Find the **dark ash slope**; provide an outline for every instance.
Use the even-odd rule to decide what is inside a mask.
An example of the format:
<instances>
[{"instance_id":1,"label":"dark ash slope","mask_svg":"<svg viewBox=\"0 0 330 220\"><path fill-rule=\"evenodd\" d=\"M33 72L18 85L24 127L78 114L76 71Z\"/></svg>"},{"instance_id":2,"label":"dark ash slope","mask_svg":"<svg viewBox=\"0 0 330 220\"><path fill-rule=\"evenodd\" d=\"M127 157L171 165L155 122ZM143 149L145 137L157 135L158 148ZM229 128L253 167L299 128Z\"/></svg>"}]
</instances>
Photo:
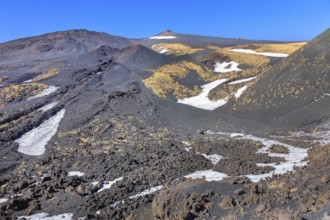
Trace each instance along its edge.
<instances>
[{"instance_id":1,"label":"dark ash slope","mask_svg":"<svg viewBox=\"0 0 330 220\"><path fill-rule=\"evenodd\" d=\"M257 82L245 91L237 103L227 105L227 111L231 111L231 115L243 118L248 118L257 122L271 125L280 128L300 126L329 117L330 115L330 88L329 84L330 80L330 29L329 29L296 52L276 65L267 72L263 74ZM235 112L230 110L234 107L238 109Z\"/></svg>"}]
</instances>

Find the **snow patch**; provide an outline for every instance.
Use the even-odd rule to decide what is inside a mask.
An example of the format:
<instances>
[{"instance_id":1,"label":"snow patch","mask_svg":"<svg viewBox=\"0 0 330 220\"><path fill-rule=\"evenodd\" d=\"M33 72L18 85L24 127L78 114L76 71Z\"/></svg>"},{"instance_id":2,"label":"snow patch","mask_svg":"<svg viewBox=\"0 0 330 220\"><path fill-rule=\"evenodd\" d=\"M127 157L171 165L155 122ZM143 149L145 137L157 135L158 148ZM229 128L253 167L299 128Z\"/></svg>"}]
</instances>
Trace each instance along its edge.
<instances>
[{"instance_id":1,"label":"snow patch","mask_svg":"<svg viewBox=\"0 0 330 220\"><path fill-rule=\"evenodd\" d=\"M19 219L36 220L72 220L73 214L74 213L67 213L51 216L48 214L44 212L39 213L28 216L21 216L17 218Z\"/></svg>"},{"instance_id":2,"label":"snow patch","mask_svg":"<svg viewBox=\"0 0 330 220\"><path fill-rule=\"evenodd\" d=\"M290 136L288 137L298 138L302 138L306 137L308 138L305 142L317 144L321 145L325 145L330 144L330 130L321 130L317 131L309 132L302 131L290 132ZM312 138L312 140L309 139Z\"/></svg>"},{"instance_id":3,"label":"snow patch","mask_svg":"<svg viewBox=\"0 0 330 220\"><path fill-rule=\"evenodd\" d=\"M280 53L264 52L257 52L253 50L249 49L232 49L229 51L234 52L246 53L259 55L271 57L286 57L290 56L288 54Z\"/></svg>"},{"instance_id":4,"label":"snow patch","mask_svg":"<svg viewBox=\"0 0 330 220\"><path fill-rule=\"evenodd\" d=\"M6 198L0 198L0 204L3 203L7 202L9 200Z\"/></svg>"},{"instance_id":5,"label":"snow patch","mask_svg":"<svg viewBox=\"0 0 330 220\"><path fill-rule=\"evenodd\" d=\"M68 176L76 176L80 177L85 175L85 173L78 171L69 171L68 174Z\"/></svg>"},{"instance_id":6,"label":"snow patch","mask_svg":"<svg viewBox=\"0 0 330 220\"><path fill-rule=\"evenodd\" d=\"M188 147L184 148L186 152L187 151L188 152L194 148L190 147L191 145L191 143L187 141L182 141L182 145L183 144Z\"/></svg>"},{"instance_id":7,"label":"snow patch","mask_svg":"<svg viewBox=\"0 0 330 220\"><path fill-rule=\"evenodd\" d=\"M183 144L187 146L191 146L191 143L187 141L182 141L182 145Z\"/></svg>"},{"instance_id":8,"label":"snow patch","mask_svg":"<svg viewBox=\"0 0 330 220\"><path fill-rule=\"evenodd\" d=\"M50 86L42 91L42 92L34 96L32 96L26 99L29 100L30 100L38 98L49 95L50 94L56 91L59 87L53 86L52 85Z\"/></svg>"},{"instance_id":9,"label":"snow patch","mask_svg":"<svg viewBox=\"0 0 330 220\"><path fill-rule=\"evenodd\" d=\"M230 85L239 84L244 82L248 82L255 79L257 76L253 77L237 80L229 83L227 84Z\"/></svg>"},{"instance_id":10,"label":"snow patch","mask_svg":"<svg viewBox=\"0 0 330 220\"><path fill-rule=\"evenodd\" d=\"M49 110L56 106L58 103L59 102L54 102L50 103L38 109L39 112L39 110L44 112Z\"/></svg>"},{"instance_id":11,"label":"snow patch","mask_svg":"<svg viewBox=\"0 0 330 220\"><path fill-rule=\"evenodd\" d=\"M242 88L238 89L234 95L236 99L239 98L248 87L247 85L243 86Z\"/></svg>"},{"instance_id":12,"label":"snow patch","mask_svg":"<svg viewBox=\"0 0 330 220\"><path fill-rule=\"evenodd\" d=\"M215 165L222 159L223 159L223 156L216 154L208 155L204 154L200 154L203 156L207 159L211 161L211 163Z\"/></svg>"},{"instance_id":13,"label":"snow patch","mask_svg":"<svg viewBox=\"0 0 330 220\"><path fill-rule=\"evenodd\" d=\"M19 144L18 151L24 154L30 155L33 156L38 156L43 155L46 149L45 147L50 139L56 134L59 124L65 113L65 109L60 110L58 113L47 120L37 127L28 132L23 135L18 139L15 141Z\"/></svg>"},{"instance_id":14,"label":"snow patch","mask_svg":"<svg viewBox=\"0 0 330 220\"><path fill-rule=\"evenodd\" d=\"M226 79L220 79L201 86L202 90L201 94L196 96L191 97L177 100L178 103L189 105L198 108L206 110L213 110L226 104L227 103L227 99L221 99L217 101L213 101L208 98L208 95L211 90L222 84L228 80Z\"/></svg>"},{"instance_id":15,"label":"snow patch","mask_svg":"<svg viewBox=\"0 0 330 220\"><path fill-rule=\"evenodd\" d=\"M121 178L118 178L112 181L105 181L103 185L97 192L98 193L103 191L107 189L110 189L112 185L119 181L123 180L123 177L119 177Z\"/></svg>"},{"instance_id":16,"label":"snow patch","mask_svg":"<svg viewBox=\"0 0 330 220\"><path fill-rule=\"evenodd\" d=\"M224 173L219 172L211 170L206 170L204 171L197 171L191 174L185 176L185 178L198 179L205 178L206 181L219 181L223 179L228 177L228 175Z\"/></svg>"},{"instance_id":17,"label":"snow patch","mask_svg":"<svg viewBox=\"0 0 330 220\"><path fill-rule=\"evenodd\" d=\"M122 204L126 203L125 202L124 200L120 201L117 201L109 206L113 208L114 208L119 205Z\"/></svg>"},{"instance_id":18,"label":"snow patch","mask_svg":"<svg viewBox=\"0 0 330 220\"><path fill-rule=\"evenodd\" d=\"M174 39L177 37L173 36L153 36L148 39Z\"/></svg>"},{"instance_id":19,"label":"snow patch","mask_svg":"<svg viewBox=\"0 0 330 220\"><path fill-rule=\"evenodd\" d=\"M257 153L263 153L267 154L271 157L280 157L286 160L278 163L279 164L271 163L258 163L257 166L272 166L275 170L271 172L263 174L253 175L245 175L249 178L254 182L258 182L271 176L275 174L284 174L289 172L294 171L294 167L300 167L304 166L308 163L303 160L307 157L307 153L308 149L299 148L297 147L274 140L258 137L252 135L248 135L239 133L235 133L235 138L240 139L246 139L256 141L262 143L264 146L257 151ZM287 148L289 152L288 154L271 153L270 148L274 145L281 145ZM207 131L206 134L218 134L233 137L231 133L223 132L217 132Z\"/></svg>"},{"instance_id":20,"label":"snow patch","mask_svg":"<svg viewBox=\"0 0 330 220\"><path fill-rule=\"evenodd\" d=\"M157 186L156 186L146 190L142 192L135 195L129 197L129 199L134 199L145 196L146 195L152 194L153 193L162 189L164 187L161 185Z\"/></svg>"},{"instance_id":21,"label":"snow patch","mask_svg":"<svg viewBox=\"0 0 330 220\"><path fill-rule=\"evenodd\" d=\"M24 83L29 83L33 82L33 79L30 79L23 82Z\"/></svg>"},{"instance_id":22,"label":"snow patch","mask_svg":"<svg viewBox=\"0 0 330 220\"><path fill-rule=\"evenodd\" d=\"M214 73L215 72L224 73L228 72L237 71L242 71L242 69L238 68L238 66L239 64L233 61L229 61L231 62L227 62L219 63L221 62L216 62L215 67Z\"/></svg>"},{"instance_id":23,"label":"snow patch","mask_svg":"<svg viewBox=\"0 0 330 220\"><path fill-rule=\"evenodd\" d=\"M157 52L161 54L166 54L166 55L170 54L170 50L167 48L160 46L157 45L159 44L156 44L151 47L151 48ZM158 47L158 48L155 47L159 46Z\"/></svg>"},{"instance_id":24,"label":"snow patch","mask_svg":"<svg viewBox=\"0 0 330 220\"><path fill-rule=\"evenodd\" d=\"M168 53L170 51L166 48L164 48L160 51L159 52L159 53L164 54L164 53Z\"/></svg>"}]
</instances>

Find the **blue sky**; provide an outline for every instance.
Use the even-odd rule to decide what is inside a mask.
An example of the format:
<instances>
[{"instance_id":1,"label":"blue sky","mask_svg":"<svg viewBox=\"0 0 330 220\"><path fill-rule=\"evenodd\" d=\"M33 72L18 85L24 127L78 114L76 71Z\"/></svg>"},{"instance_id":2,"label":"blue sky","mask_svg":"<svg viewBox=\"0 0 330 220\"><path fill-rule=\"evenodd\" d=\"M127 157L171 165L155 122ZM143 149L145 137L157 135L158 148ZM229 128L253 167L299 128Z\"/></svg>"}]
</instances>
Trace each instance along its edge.
<instances>
[{"instance_id":1,"label":"blue sky","mask_svg":"<svg viewBox=\"0 0 330 220\"><path fill-rule=\"evenodd\" d=\"M30 0L0 0L0 31L0 43L18 38L37 35L50 32L72 29L86 29L105 32L130 38L138 38L147 37L168 29L175 31L175 32L227 37L239 37L253 39L298 40L309 40L330 27L330 0L207 0L107 0Z\"/></svg>"}]
</instances>

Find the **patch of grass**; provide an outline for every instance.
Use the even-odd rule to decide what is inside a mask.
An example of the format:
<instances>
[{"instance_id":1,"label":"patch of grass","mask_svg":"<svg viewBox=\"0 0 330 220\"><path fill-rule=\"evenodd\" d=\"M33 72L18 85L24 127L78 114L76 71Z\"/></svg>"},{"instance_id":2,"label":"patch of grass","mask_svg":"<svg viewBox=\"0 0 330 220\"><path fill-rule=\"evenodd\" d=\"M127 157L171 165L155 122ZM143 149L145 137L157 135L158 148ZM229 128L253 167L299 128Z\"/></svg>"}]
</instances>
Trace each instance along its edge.
<instances>
[{"instance_id":1,"label":"patch of grass","mask_svg":"<svg viewBox=\"0 0 330 220\"><path fill-rule=\"evenodd\" d=\"M0 106L3 107L7 103L15 101L19 101L23 99L23 98L27 96L31 96L35 95L39 93L43 90L49 87L45 84L35 83L30 83L28 84L19 84L11 85L4 87L0 89Z\"/></svg>"},{"instance_id":2,"label":"patch of grass","mask_svg":"<svg viewBox=\"0 0 330 220\"><path fill-rule=\"evenodd\" d=\"M296 43L278 44L255 44L241 45L233 48L246 49L254 50L258 52L263 52L282 53L291 54L293 53L307 44L307 42L298 42L300 43Z\"/></svg>"},{"instance_id":3,"label":"patch of grass","mask_svg":"<svg viewBox=\"0 0 330 220\"><path fill-rule=\"evenodd\" d=\"M281 145L274 145L270 148L270 152L273 153L286 154L290 153L289 152L288 148Z\"/></svg>"},{"instance_id":4,"label":"patch of grass","mask_svg":"<svg viewBox=\"0 0 330 220\"><path fill-rule=\"evenodd\" d=\"M201 79L207 82L213 81L223 77L219 74L215 74L212 70L198 65L192 62L186 61L182 61L174 64L168 64L160 67L154 70L154 74L150 77L142 81L145 86L153 91L153 93L162 98L166 98L167 94L171 92L177 99L181 99L190 96L195 96L200 94L201 90L197 85L192 89L178 83L178 79L182 79L186 77L193 71L197 73Z\"/></svg>"},{"instance_id":5,"label":"patch of grass","mask_svg":"<svg viewBox=\"0 0 330 220\"><path fill-rule=\"evenodd\" d=\"M208 96L210 100L216 101L218 100L232 97L236 91L240 88L244 86L244 83L239 83L241 84L234 84L230 85L226 84L221 85L218 87L210 91L209 95Z\"/></svg>"},{"instance_id":6,"label":"patch of grass","mask_svg":"<svg viewBox=\"0 0 330 220\"><path fill-rule=\"evenodd\" d=\"M222 54L222 56L226 56L230 58L230 61L234 61L240 64L243 64L251 66L266 65L268 65L270 59L269 57L252 54L242 53L233 52L229 51L232 49L231 47L223 48L218 47L214 46L209 46L209 49L213 49L216 52L220 54Z\"/></svg>"},{"instance_id":7,"label":"patch of grass","mask_svg":"<svg viewBox=\"0 0 330 220\"><path fill-rule=\"evenodd\" d=\"M265 52L282 53L291 54L293 53L307 44L307 42L300 42L298 43L279 44L259 44L255 45L258 47L255 50L258 52Z\"/></svg>"},{"instance_id":8,"label":"patch of grass","mask_svg":"<svg viewBox=\"0 0 330 220\"><path fill-rule=\"evenodd\" d=\"M202 50L204 49L198 48L193 48L183 44L178 43L174 43L170 44L160 43L162 44L157 44L153 49L159 52L160 51L164 49L168 49L170 53L178 56L188 54L192 54L198 51Z\"/></svg>"},{"instance_id":9,"label":"patch of grass","mask_svg":"<svg viewBox=\"0 0 330 220\"><path fill-rule=\"evenodd\" d=\"M50 69L46 72L41 74L31 80L34 82L46 79L52 77L56 76L58 74L59 70L58 68L54 68Z\"/></svg>"}]
</instances>

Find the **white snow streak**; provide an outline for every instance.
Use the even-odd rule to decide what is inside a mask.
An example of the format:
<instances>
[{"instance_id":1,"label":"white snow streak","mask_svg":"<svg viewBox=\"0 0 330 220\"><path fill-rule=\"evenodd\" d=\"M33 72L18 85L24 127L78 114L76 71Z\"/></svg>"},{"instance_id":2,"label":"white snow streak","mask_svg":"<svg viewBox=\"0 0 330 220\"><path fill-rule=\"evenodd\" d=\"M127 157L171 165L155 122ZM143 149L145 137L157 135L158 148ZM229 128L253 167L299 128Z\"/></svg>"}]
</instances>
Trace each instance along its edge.
<instances>
[{"instance_id":1,"label":"white snow streak","mask_svg":"<svg viewBox=\"0 0 330 220\"><path fill-rule=\"evenodd\" d=\"M134 199L145 196L146 195L152 194L153 193L162 189L164 187L161 185L159 186L153 187L142 192L135 195L129 197L129 199Z\"/></svg>"},{"instance_id":2,"label":"white snow streak","mask_svg":"<svg viewBox=\"0 0 330 220\"><path fill-rule=\"evenodd\" d=\"M164 54L164 53L168 53L170 51L166 48L164 48L160 51L159 52L159 53Z\"/></svg>"},{"instance_id":3,"label":"white snow streak","mask_svg":"<svg viewBox=\"0 0 330 220\"><path fill-rule=\"evenodd\" d=\"M6 198L0 198L0 204L3 203L7 202L9 200Z\"/></svg>"},{"instance_id":4,"label":"white snow streak","mask_svg":"<svg viewBox=\"0 0 330 220\"><path fill-rule=\"evenodd\" d=\"M65 108L58 112L58 113L47 120L37 127L26 133L16 140L17 143L19 143L18 151L24 154L30 155L33 156L37 156L41 155L45 152L46 148L45 147L49 140L54 136L57 131L59 124L65 113Z\"/></svg>"},{"instance_id":5,"label":"white snow streak","mask_svg":"<svg viewBox=\"0 0 330 220\"><path fill-rule=\"evenodd\" d=\"M288 54L280 53L264 52L257 52L253 50L247 49L232 49L229 51L234 52L246 53L259 55L273 57L285 57L289 56Z\"/></svg>"},{"instance_id":6,"label":"white snow streak","mask_svg":"<svg viewBox=\"0 0 330 220\"><path fill-rule=\"evenodd\" d=\"M234 95L236 99L239 98L248 87L247 85L243 86L242 88L238 89Z\"/></svg>"},{"instance_id":7,"label":"white snow streak","mask_svg":"<svg viewBox=\"0 0 330 220\"><path fill-rule=\"evenodd\" d=\"M34 96L32 96L26 99L29 100L30 100L38 98L49 95L50 94L56 91L59 87L53 86L52 85L50 86L42 91L42 92Z\"/></svg>"},{"instance_id":8,"label":"white snow streak","mask_svg":"<svg viewBox=\"0 0 330 220\"><path fill-rule=\"evenodd\" d=\"M262 180L272 176L274 174L284 174L289 172L294 171L294 167L301 167L306 165L307 163L306 161L302 161L307 157L307 149L300 148L274 140L263 138L258 137L251 135L236 133L233 135L232 133L207 131L207 134L217 134L234 137L240 139L246 139L261 142L264 146L257 151L257 153L265 153L272 157L280 157L286 160L277 164L273 163L258 163L257 166L269 166L274 167L275 170L271 172L263 174L251 175L245 175L249 178L254 182L258 182ZM270 148L274 145L280 145L286 147L290 153L287 154L271 153Z\"/></svg>"},{"instance_id":9,"label":"white snow streak","mask_svg":"<svg viewBox=\"0 0 330 220\"><path fill-rule=\"evenodd\" d=\"M302 138L307 137L307 140L303 140L308 143L312 143L321 145L325 145L330 144L330 130L320 130L318 131L308 132L302 131L290 132L290 136L288 137L298 138Z\"/></svg>"},{"instance_id":10,"label":"white snow streak","mask_svg":"<svg viewBox=\"0 0 330 220\"><path fill-rule=\"evenodd\" d=\"M38 109L39 112L39 110L44 112L49 110L56 106L58 103L59 102L54 102L50 103Z\"/></svg>"},{"instance_id":11,"label":"white snow streak","mask_svg":"<svg viewBox=\"0 0 330 220\"><path fill-rule=\"evenodd\" d=\"M201 86L202 90L202 92L200 95L182 99L177 100L178 103L189 105L198 108L206 110L213 110L226 104L227 103L227 99L221 99L217 101L213 101L208 98L208 95L211 90L222 84L228 80L226 79L220 79Z\"/></svg>"},{"instance_id":12,"label":"white snow streak","mask_svg":"<svg viewBox=\"0 0 330 220\"><path fill-rule=\"evenodd\" d=\"M36 220L72 220L73 214L74 213L67 213L51 216L48 214L44 212L39 213L28 216L21 216L17 218L19 219Z\"/></svg>"},{"instance_id":13,"label":"white snow streak","mask_svg":"<svg viewBox=\"0 0 330 220\"><path fill-rule=\"evenodd\" d=\"M211 170L206 170L204 171L197 171L191 174L185 176L185 178L198 179L205 178L206 181L219 181L227 177L228 177L228 175L224 173L219 172Z\"/></svg>"},{"instance_id":14,"label":"white snow streak","mask_svg":"<svg viewBox=\"0 0 330 220\"><path fill-rule=\"evenodd\" d=\"M119 177L121 178L118 178L113 181L105 181L102 188L97 191L97 193L101 192L107 189L110 189L112 185L119 181L123 180L123 177Z\"/></svg>"},{"instance_id":15,"label":"white snow streak","mask_svg":"<svg viewBox=\"0 0 330 220\"><path fill-rule=\"evenodd\" d=\"M78 171L69 171L68 174L68 176L76 176L80 177L85 175L85 173Z\"/></svg>"},{"instance_id":16,"label":"white snow streak","mask_svg":"<svg viewBox=\"0 0 330 220\"><path fill-rule=\"evenodd\" d=\"M222 159L223 159L223 156L216 154L208 155L204 154L200 154L203 156L207 159L211 161L211 163L215 165L216 164Z\"/></svg>"},{"instance_id":17,"label":"white snow streak","mask_svg":"<svg viewBox=\"0 0 330 220\"><path fill-rule=\"evenodd\" d=\"M239 64L233 61L229 61L231 62L227 62L219 63L221 62L216 62L215 67L214 73L215 72L224 73L228 72L237 71L242 71L242 69L238 68L238 66Z\"/></svg>"},{"instance_id":18,"label":"white snow streak","mask_svg":"<svg viewBox=\"0 0 330 220\"><path fill-rule=\"evenodd\" d=\"M253 77L237 80L229 83L227 84L230 85L239 84L244 82L248 82L255 79L256 77L257 76Z\"/></svg>"},{"instance_id":19,"label":"white snow streak","mask_svg":"<svg viewBox=\"0 0 330 220\"><path fill-rule=\"evenodd\" d=\"M148 39L174 39L177 37L173 36L153 36Z\"/></svg>"}]
</instances>

